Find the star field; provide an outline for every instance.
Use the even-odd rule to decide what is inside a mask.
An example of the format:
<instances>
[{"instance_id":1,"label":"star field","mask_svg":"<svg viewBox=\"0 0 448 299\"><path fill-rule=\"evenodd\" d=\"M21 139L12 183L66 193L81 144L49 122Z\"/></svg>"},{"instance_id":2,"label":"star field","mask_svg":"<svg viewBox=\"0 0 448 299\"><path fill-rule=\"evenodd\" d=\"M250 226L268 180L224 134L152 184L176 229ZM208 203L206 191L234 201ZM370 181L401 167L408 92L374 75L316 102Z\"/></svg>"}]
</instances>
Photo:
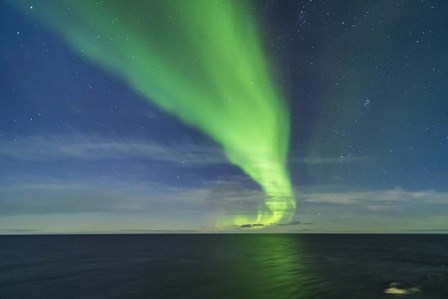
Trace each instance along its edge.
<instances>
[{"instance_id":1,"label":"star field","mask_svg":"<svg viewBox=\"0 0 448 299\"><path fill-rule=\"evenodd\" d=\"M446 229L448 206L448 121L448 18L448 3L444 1L313 1L246 1L260 35L273 83L286 104L285 120L290 122L288 152L286 163L298 210L293 220L309 224L268 228L274 231L421 231ZM21 1L22 9L9 0L0 3L0 98L3 106L0 112L0 232L25 231L45 232L60 231L64 232L146 230L210 230L210 220L228 213L244 214L257 208L265 197L259 185L246 171L226 158L226 148L206 130L189 125L139 92L110 65L94 63L86 53L92 49L81 46L77 48L34 16L43 8L38 1ZM118 51L105 41L116 38L103 32L93 32L95 38L105 43L100 56L113 57ZM186 65L195 65L180 50L176 61L184 60ZM141 15L125 15L130 21L145 22ZM72 5L62 4L64 12L70 16L75 9ZM113 26L120 26L122 19L107 20ZM96 4L100 16L106 1ZM207 55L205 51L195 57L200 61ZM239 102L233 98L228 107L235 107ZM241 133L236 126L228 136ZM126 56L131 61L139 58L137 49L136 57ZM246 136L259 134L255 130ZM261 124L264 119L253 119ZM219 78L226 78L222 71ZM135 38L136 31L128 39ZM190 79L195 84L201 81Z\"/></svg>"}]
</instances>

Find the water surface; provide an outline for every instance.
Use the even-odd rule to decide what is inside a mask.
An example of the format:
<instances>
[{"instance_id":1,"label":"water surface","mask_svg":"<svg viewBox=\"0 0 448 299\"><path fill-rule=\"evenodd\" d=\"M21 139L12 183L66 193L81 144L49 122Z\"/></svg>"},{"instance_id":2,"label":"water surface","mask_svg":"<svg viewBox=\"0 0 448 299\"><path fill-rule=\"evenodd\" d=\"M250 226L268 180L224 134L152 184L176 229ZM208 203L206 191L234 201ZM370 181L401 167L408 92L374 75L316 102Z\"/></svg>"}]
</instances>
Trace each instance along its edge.
<instances>
[{"instance_id":1,"label":"water surface","mask_svg":"<svg viewBox=\"0 0 448 299\"><path fill-rule=\"evenodd\" d=\"M218 298L295 298L350 299L412 298L439 299L448 299L448 235L258 235L77 235L55 236L0 236L0 298ZM403 296L390 295L383 292L392 286L404 290L414 290L410 294Z\"/></svg>"}]
</instances>

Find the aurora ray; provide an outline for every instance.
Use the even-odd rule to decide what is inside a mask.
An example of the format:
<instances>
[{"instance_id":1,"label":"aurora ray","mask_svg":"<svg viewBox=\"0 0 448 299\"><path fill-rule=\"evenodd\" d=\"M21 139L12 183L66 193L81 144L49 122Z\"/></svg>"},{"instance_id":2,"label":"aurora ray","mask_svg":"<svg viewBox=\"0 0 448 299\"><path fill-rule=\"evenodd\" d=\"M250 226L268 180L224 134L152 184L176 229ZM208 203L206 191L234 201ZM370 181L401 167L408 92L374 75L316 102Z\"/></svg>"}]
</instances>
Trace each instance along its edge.
<instances>
[{"instance_id":1,"label":"aurora ray","mask_svg":"<svg viewBox=\"0 0 448 299\"><path fill-rule=\"evenodd\" d=\"M45 1L17 1L24 10L44 23L52 30L58 33L72 48L92 62L115 74L165 111L177 117L184 123L200 130L221 145L229 161L238 166L262 187L266 195L266 209L261 209L254 215L233 215L223 223L238 225L249 223L269 224L289 221L295 210L295 200L286 167L289 133L289 118L287 108L281 95L271 78L269 67L254 20L243 1L222 1L194 0L129 2L117 0L105 1Z\"/></svg>"}]
</instances>

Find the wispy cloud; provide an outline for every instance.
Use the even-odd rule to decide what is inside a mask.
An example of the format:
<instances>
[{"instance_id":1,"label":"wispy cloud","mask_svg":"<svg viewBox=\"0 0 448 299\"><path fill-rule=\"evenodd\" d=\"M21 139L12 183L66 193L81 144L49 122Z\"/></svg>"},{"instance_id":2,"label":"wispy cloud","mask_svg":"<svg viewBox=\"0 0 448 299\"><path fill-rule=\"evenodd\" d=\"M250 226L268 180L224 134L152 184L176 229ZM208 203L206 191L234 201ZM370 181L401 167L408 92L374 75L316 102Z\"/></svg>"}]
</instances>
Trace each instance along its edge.
<instances>
[{"instance_id":1,"label":"wispy cloud","mask_svg":"<svg viewBox=\"0 0 448 299\"><path fill-rule=\"evenodd\" d=\"M204 213L216 209L225 210L231 213L245 212L249 213L255 211L263 201L264 195L261 190L248 188L239 182L238 177L236 181L218 179L199 186L182 187L152 182L132 181L123 181L114 177L106 178L102 177L95 180L63 180L39 178L29 179L25 181L12 181L0 187L0 214L6 215L23 214L68 213L93 212L153 212L157 211L169 214L173 212L192 211ZM383 213L392 211L413 214L426 212L431 213L448 210L448 192L443 192L432 190L410 191L397 188L390 190L342 191L332 192L309 188L305 191L297 191L297 199L299 206L299 213L310 211L324 211L328 214L336 215L350 213Z\"/></svg>"},{"instance_id":2,"label":"wispy cloud","mask_svg":"<svg viewBox=\"0 0 448 299\"><path fill-rule=\"evenodd\" d=\"M52 217L60 218L62 214L69 215L74 224L78 214L81 221L102 215L108 220L102 223L107 229L107 223L118 217L127 223L125 219L152 219L158 223L158 228L162 228L181 216L190 215L191 226L186 225L184 229L197 228L198 224L217 215L248 214L256 212L265 197L261 190L244 188L236 182L217 181L204 186L189 189L153 183L127 182L96 180L98 181L48 181L37 178L33 181L0 186L0 219L18 219L29 226L29 221L43 221ZM412 191L400 189L385 190L347 191L332 192L309 188L304 192L297 192L298 212L295 219L303 223L313 223L304 227L300 224L283 229L325 231L337 230L370 231L377 229L402 229L408 225L414 228L424 227L430 229L432 223L439 225L448 211L448 192L430 190ZM14 229L30 228L25 225L19 226L9 224L9 228ZM124 229L117 224L109 223L115 229ZM140 227L136 221L136 227L147 228L142 222ZM40 228L37 222L35 227Z\"/></svg>"},{"instance_id":3,"label":"wispy cloud","mask_svg":"<svg viewBox=\"0 0 448 299\"><path fill-rule=\"evenodd\" d=\"M236 183L217 181L202 187L190 188L184 188L149 182L126 182L100 179L93 181L59 181L55 180L47 181L37 178L32 181L14 183L0 186L0 215L19 215L68 213L72 214L101 212L106 213L145 213L149 214L160 213L168 215L189 212L206 213L211 210L220 209L225 209L230 212L255 212L257 207L262 201L264 196L261 190L242 189Z\"/></svg>"},{"instance_id":4,"label":"wispy cloud","mask_svg":"<svg viewBox=\"0 0 448 299\"><path fill-rule=\"evenodd\" d=\"M335 191L321 191L317 188L309 188L306 192L298 193L298 203L299 207L297 216L299 220L312 222L314 231L402 231L406 229L416 230L423 229L440 229L441 218L446 217L448 210L448 191L424 190L415 191L398 188L387 190L352 190L348 189Z\"/></svg>"},{"instance_id":5,"label":"wispy cloud","mask_svg":"<svg viewBox=\"0 0 448 299\"><path fill-rule=\"evenodd\" d=\"M163 162L198 164L208 165L229 164L222 150L218 145L208 144L197 144L190 142L163 143L152 140L109 138L79 135L65 136L43 136L36 135L12 139L0 138L0 158L24 161L49 161L69 159L88 160L129 159L142 159ZM294 158L288 159L292 163L311 165L348 163L359 163L368 161L368 157L339 156L341 157L312 157Z\"/></svg>"},{"instance_id":6,"label":"wispy cloud","mask_svg":"<svg viewBox=\"0 0 448 299\"><path fill-rule=\"evenodd\" d=\"M342 205L374 203L383 204L388 203L390 204L412 202L416 203L435 204L448 204L448 192L441 192L433 190L413 191L408 191L400 188L396 188L391 190L379 190L357 191L322 192L316 191L317 192L310 191L300 194L300 199L307 203L332 204Z\"/></svg>"},{"instance_id":7,"label":"wispy cloud","mask_svg":"<svg viewBox=\"0 0 448 299\"><path fill-rule=\"evenodd\" d=\"M147 184L143 186L137 183L105 185L97 182L79 182L23 183L0 188L0 214L7 215L34 214L69 213L102 212L124 212L139 211L144 212L160 210L171 210L174 206L178 210L190 209L201 203L201 190L186 191L180 191L176 188L162 187L158 184ZM183 193L180 198L177 193Z\"/></svg>"},{"instance_id":8,"label":"wispy cloud","mask_svg":"<svg viewBox=\"0 0 448 299\"><path fill-rule=\"evenodd\" d=\"M235 173L221 177L218 175L186 185L158 180L157 175L149 176L146 171L117 172L109 173L100 172L88 175L84 172L57 177L52 173L45 173L34 167L32 172L19 172L4 176L0 182L0 217L20 217L54 215L61 213L74 216L89 213L99 213L111 215L145 215L149 218L165 217L168 222L182 214L196 215L194 219L198 217L207 217L218 210L227 215L242 213L254 213L262 204L264 195L255 183L250 185L250 179L241 173ZM214 145L206 146L192 143L164 144L149 140L126 140L76 136L68 137L56 136L50 137L34 136L15 140L0 139L0 162L8 160L24 163L41 162L55 162L54 165L65 165L63 161L106 160L119 160L134 159L172 163L209 166L228 163L219 147ZM341 184L321 186L302 186L297 188L298 213L296 218L302 222L330 225L336 220L348 227L356 219L359 224L366 217L394 219L420 217L440 217L448 212L448 192L433 190L422 190L414 191L397 188L386 190L352 190L347 186ZM323 163L341 163L334 159L302 159L300 163L316 164ZM360 158L351 161L365 161Z\"/></svg>"},{"instance_id":9,"label":"wispy cloud","mask_svg":"<svg viewBox=\"0 0 448 299\"><path fill-rule=\"evenodd\" d=\"M373 159L366 157L357 157L351 156L347 155L349 156L329 157L315 157L293 158L289 160L293 163L294 163L310 165L333 164L350 163L361 163L369 161Z\"/></svg>"},{"instance_id":10,"label":"wispy cloud","mask_svg":"<svg viewBox=\"0 0 448 299\"><path fill-rule=\"evenodd\" d=\"M218 146L209 146L187 143L165 144L153 141L143 140L132 140L110 139L91 137L78 137L74 136L70 137L55 136L49 137L33 136L11 140L0 140L0 157L17 160L34 161L49 161L67 159L87 159L91 160L112 159L126 159L133 158L164 162L199 164L223 164L227 162L222 152Z\"/></svg>"}]
</instances>

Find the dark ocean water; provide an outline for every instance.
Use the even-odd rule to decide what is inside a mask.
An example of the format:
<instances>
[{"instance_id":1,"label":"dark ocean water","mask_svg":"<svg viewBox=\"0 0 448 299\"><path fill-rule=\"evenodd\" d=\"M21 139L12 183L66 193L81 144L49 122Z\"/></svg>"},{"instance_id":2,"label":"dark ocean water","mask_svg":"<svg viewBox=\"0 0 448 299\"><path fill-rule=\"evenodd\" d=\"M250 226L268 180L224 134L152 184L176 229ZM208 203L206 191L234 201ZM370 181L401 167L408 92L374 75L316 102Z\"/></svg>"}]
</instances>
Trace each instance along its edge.
<instances>
[{"instance_id":1,"label":"dark ocean water","mask_svg":"<svg viewBox=\"0 0 448 299\"><path fill-rule=\"evenodd\" d=\"M340 299L360 298L364 299L399 298L448 299L448 235L73 235L69 236L0 236L0 298L223 298L228 299L247 298L323 298ZM390 287L407 291L408 295L401 296L384 294L385 289Z\"/></svg>"}]
</instances>

